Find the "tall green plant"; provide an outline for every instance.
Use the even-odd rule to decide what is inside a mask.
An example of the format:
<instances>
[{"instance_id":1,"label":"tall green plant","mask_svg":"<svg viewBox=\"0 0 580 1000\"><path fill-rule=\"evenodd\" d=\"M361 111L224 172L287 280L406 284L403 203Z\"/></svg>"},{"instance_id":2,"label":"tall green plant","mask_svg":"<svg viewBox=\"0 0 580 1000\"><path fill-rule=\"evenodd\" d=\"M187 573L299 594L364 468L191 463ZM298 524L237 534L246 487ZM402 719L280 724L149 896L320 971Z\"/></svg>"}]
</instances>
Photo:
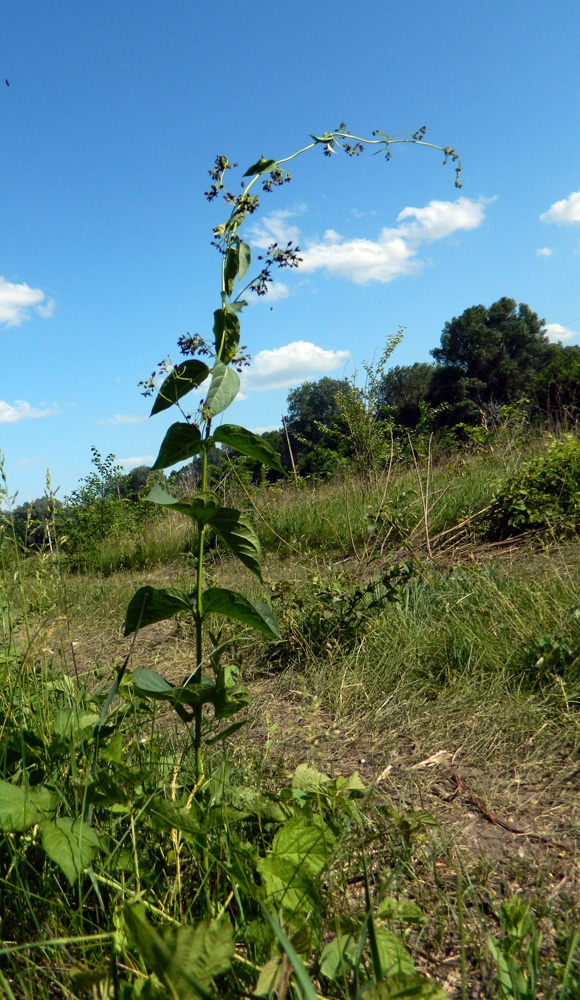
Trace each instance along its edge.
<instances>
[{"instance_id":1,"label":"tall green plant","mask_svg":"<svg viewBox=\"0 0 580 1000\"><path fill-rule=\"evenodd\" d=\"M343 123L337 129L316 137L305 147L279 160L262 157L244 172L239 195L226 190L224 180L234 165L224 156L218 156L210 173L212 183L205 196L212 201L221 195L231 208L228 219L214 228L212 244L220 255L219 307L214 311L213 342L198 335L181 338L179 345L186 360L177 365L165 364L144 383L145 395L156 391L156 375L166 375L156 396L151 413L156 414L176 405L184 419L169 427L153 469L164 469L199 455L202 461L201 490L187 500L176 499L158 485L149 493L149 500L190 517L197 526L196 577L192 592L147 586L140 588L129 603L125 623L126 635L187 610L193 617L196 639L196 668L184 684L175 687L154 671L135 670L132 683L141 696L169 701L183 719L194 723L197 778L202 774L201 730L203 706L211 703L216 718L228 719L246 703L243 693L236 695L234 671L222 668L221 656L228 644L207 628L210 616L217 615L254 629L272 641L282 637L269 606L230 589L212 586L204 589L204 554L208 532L213 531L234 556L261 580L259 540L246 513L222 505L217 494L208 490L208 452L219 443L282 473L279 457L264 439L242 427L225 423L215 428L214 421L234 400L240 388L240 370L249 362L240 345L240 318L246 305L245 292L266 295L274 267L298 267L300 248L289 242L284 248L273 242L259 259L259 272L248 280L252 259L251 246L239 236L243 225L259 208L258 183L267 193L291 180L285 164L319 146L327 157L341 149L351 156L357 156L370 146L390 159L395 144L410 143L438 149L456 165L456 185L460 187L460 158L451 147L439 147L425 141L424 127L412 134L389 135L377 130L369 140L352 135ZM206 384L206 395L194 416L184 413L181 401L191 390ZM214 670L213 681L202 676L202 667L209 662ZM210 656L204 657L204 638L207 633L213 648Z\"/></svg>"}]
</instances>

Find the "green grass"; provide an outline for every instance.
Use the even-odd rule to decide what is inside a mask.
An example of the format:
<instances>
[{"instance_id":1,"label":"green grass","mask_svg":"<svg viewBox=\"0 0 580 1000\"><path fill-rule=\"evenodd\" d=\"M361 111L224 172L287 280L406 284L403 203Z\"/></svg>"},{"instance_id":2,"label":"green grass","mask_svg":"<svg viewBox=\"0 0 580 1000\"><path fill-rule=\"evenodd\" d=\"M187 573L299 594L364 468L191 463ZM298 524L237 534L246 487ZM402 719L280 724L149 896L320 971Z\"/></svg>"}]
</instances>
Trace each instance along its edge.
<instances>
[{"instance_id":1,"label":"green grass","mask_svg":"<svg viewBox=\"0 0 580 1000\"><path fill-rule=\"evenodd\" d=\"M79 573L64 551L22 557L4 540L0 594L3 628L0 701L0 987L8 998L98 997L139 998L213 996L302 995L310 989L323 997L389 996L372 990L372 981L397 962L418 996L429 996L424 975L440 983L449 996L569 998L580 996L578 876L580 741L580 553L576 539L524 539L512 547L487 547L472 519L452 546L445 532L486 508L500 478L513 473L533 451L506 443L489 453L444 457L428 470L398 467L381 490L354 480L317 486L247 487L265 551L264 574L285 639L276 646L244 635L231 647L231 660L254 697L246 725L226 741L206 745L206 781L197 787L191 732L167 706L154 709L133 690L131 670L150 667L175 681L187 676L193 661L193 629L186 620L163 621L141 633L96 748L96 723L114 678L132 645L121 633L126 606L138 585L186 586L192 575L189 541L182 518L162 518L145 534L112 537L94 548L89 568ZM265 591L216 547L209 552L208 579L260 596ZM21 826L8 819L11 796L29 795L34 803L42 787L53 798ZM80 836L90 842L91 830L100 838L92 858L76 862ZM206 739L224 726L204 723ZM246 495L234 478L227 489ZM59 830L61 848L49 847ZM204 971L201 953L213 956Z\"/></svg>"}]
</instances>

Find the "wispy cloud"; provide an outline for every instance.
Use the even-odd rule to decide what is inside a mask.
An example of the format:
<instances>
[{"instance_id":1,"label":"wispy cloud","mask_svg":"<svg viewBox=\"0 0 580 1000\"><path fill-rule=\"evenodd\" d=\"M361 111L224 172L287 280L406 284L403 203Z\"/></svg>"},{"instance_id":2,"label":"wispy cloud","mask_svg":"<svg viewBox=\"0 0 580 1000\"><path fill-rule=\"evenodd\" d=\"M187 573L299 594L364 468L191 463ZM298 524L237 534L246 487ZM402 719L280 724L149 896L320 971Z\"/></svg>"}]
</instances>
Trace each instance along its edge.
<instances>
[{"instance_id":1,"label":"wispy cloud","mask_svg":"<svg viewBox=\"0 0 580 1000\"><path fill-rule=\"evenodd\" d=\"M554 323L550 324L546 324L545 329L549 340L555 343L558 342L564 342L576 337L580 336L580 331L573 331L560 324Z\"/></svg>"},{"instance_id":2,"label":"wispy cloud","mask_svg":"<svg viewBox=\"0 0 580 1000\"><path fill-rule=\"evenodd\" d=\"M127 471L142 465L149 466L154 462L154 456L150 455L144 455L144 456L121 458L115 460L115 464L122 466Z\"/></svg>"},{"instance_id":3,"label":"wispy cloud","mask_svg":"<svg viewBox=\"0 0 580 1000\"><path fill-rule=\"evenodd\" d=\"M553 223L559 225L580 225L580 191L570 193L569 197L556 202L544 213L540 215L540 220L546 223Z\"/></svg>"},{"instance_id":4,"label":"wispy cloud","mask_svg":"<svg viewBox=\"0 0 580 1000\"><path fill-rule=\"evenodd\" d=\"M45 293L40 289L35 289L24 283L16 284L8 281L0 275L0 322L9 327L19 326L30 317L30 309L33 308L42 318L47 318L53 315L55 306L53 299L45 299Z\"/></svg>"},{"instance_id":5,"label":"wispy cloud","mask_svg":"<svg viewBox=\"0 0 580 1000\"><path fill-rule=\"evenodd\" d=\"M59 408L56 404L51 407L43 407L42 409L34 408L28 402L16 400L13 405L1 400L0 401L0 424L5 424L17 422L23 419L47 417L59 413Z\"/></svg>"},{"instance_id":6,"label":"wispy cloud","mask_svg":"<svg viewBox=\"0 0 580 1000\"><path fill-rule=\"evenodd\" d=\"M148 420L147 416L129 414L129 415L118 414L112 417L98 419L95 423L100 426L109 425L128 425L140 423Z\"/></svg>"},{"instance_id":7,"label":"wispy cloud","mask_svg":"<svg viewBox=\"0 0 580 1000\"><path fill-rule=\"evenodd\" d=\"M242 387L244 394L250 391L265 391L292 387L314 376L319 376L343 367L350 358L350 352L346 350L338 351L326 350L311 343L300 340L273 350L264 350L258 353L253 360L251 368L242 376Z\"/></svg>"},{"instance_id":8,"label":"wispy cloud","mask_svg":"<svg viewBox=\"0 0 580 1000\"><path fill-rule=\"evenodd\" d=\"M291 210L278 210L263 218L250 229L250 235L253 245L260 248L265 248L274 242L281 244L286 244L290 241L296 244L300 235L299 227L287 221L306 212L306 205L302 204Z\"/></svg>"},{"instance_id":9,"label":"wispy cloud","mask_svg":"<svg viewBox=\"0 0 580 1000\"><path fill-rule=\"evenodd\" d=\"M554 252L551 248L547 247L543 247L536 250L536 256L547 257L553 256Z\"/></svg>"},{"instance_id":10,"label":"wispy cloud","mask_svg":"<svg viewBox=\"0 0 580 1000\"><path fill-rule=\"evenodd\" d=\"M461 231L467 231L480 227L485 217L485 210L491 199L471 200L461 196L455 202L433 201L423 208L406 207L398 214L396 227L384 227L375 239L362 238L346 239L334 230L327 230L322 239L316 242L306 240L301 251L301 271L307 273L322 270L334 276L344 278L358 284L366 284L373 281L388 283L404 275L417 274L425 264L418 256L421 248ZM265 246L275 237L279 243L301 240L299 226L287 223L294 213L282 212L265 218L260 229L256 228L253 237L259 246Z\"/></svg>"}]
</instances>

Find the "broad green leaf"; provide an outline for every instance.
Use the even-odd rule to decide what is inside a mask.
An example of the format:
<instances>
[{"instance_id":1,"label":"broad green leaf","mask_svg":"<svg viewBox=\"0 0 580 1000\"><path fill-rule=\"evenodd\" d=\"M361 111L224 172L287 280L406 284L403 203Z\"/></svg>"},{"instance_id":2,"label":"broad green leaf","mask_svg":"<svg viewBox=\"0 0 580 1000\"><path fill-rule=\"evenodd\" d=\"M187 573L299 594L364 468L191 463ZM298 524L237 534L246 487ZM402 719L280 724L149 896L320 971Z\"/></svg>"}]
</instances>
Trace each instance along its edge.
<instances>
[{"instance_id":1,"label":"broad green leaf","mask_svg":"<svg viewBox=\"0 0 580 1000\"><path fill-rule=\"evenodd\" d=\"M156 470L165 468L192 457L200 453L203 449L200 431L195 425L177 422L170 426L164 438L157 458L152 468Z\"/></svg>"},{"instance_id":2,"label":"broad green leaf","mask_svg":"<svg viewBox=\"0 0 580 1000\"><path fill-rule=\"evenodd\" d=\"M218 360L214 365L212 373L212 379L204 407L212 418L224 410L233 402L240 388L240 379L238 373L232 368Z\"/></svg>"},{"instance_id":3,"label":"broad green leaf","mask_svg":"<svg viewBox=\"0 0 580 1000\"><path fill-rule=\"evenodd\" d=\"M415 973L397 973L388 977L377 984L369 987L361 993L363 1000L449 1000L449 994L433 980Z\"/></svg>"},{"instance_id":4,"label":"broad green leaf","mask_svg":"<svg viewBox=\"0 0 580 1000\"><path fill-rule=\"evenodd\" d=\"M275 166L276 161L272 159L266 159L262 156L259 161L258 161L250 167L248 169L243 176L247 177L263 173Z\"/></svg>"},{"instance_id":5,"label":"broad green leaf","mask_svg":"<svg viewBox=\"0 0 580 1000\"><path fill-rule=\"evenodd\" d=\"M140 696L170 702L174 707L183 706L195 707L208 703L215 703L218 697L216 685L208 678L203 680L201 684L190 684L182 686L176 686L170 683L154 670L137 668L132 675L133 686Z\"/></svg>"},{"instance_id":6,"label":"broad green leaf","mask_svg":"<svg viewBox=\"0 0 580 1000\"><path fill-rule=\"evenodd\" d=\"M282 953L278 953L268 960L261 970L254 992L258 996L269 996L277 990L280 984L283 966L284 957Z\"/></svg>"},{"instance_id":7,"label":"broad green leaf","mask_svg":"<svg viewBox=\"0 0 580 1000\"><path fill-rule=\"evenodd\" d=\"M145 815L149 823L153 828L165 831L175 829L185 833L196 835L201 832L201 826L195 810L191 808L186 808L170 800L157 797L147 804Z\"/></svg>"},{"instance_id":8,"label":"broad green leaf","mask_svg":"<svg viewBox=\"0 0 580 1000\"><path fill-rule=\"evenodd\" d=\"M237 314L242 312L242 311L248 304L247 300L236 300L229 302L225 302L224 307L227 311L231 311Z\"/></svg>"},{"instance_id":9,"label":"broad green leaf","mask_svg":"<svg viewBox=\"0 0 580 1000\"><path fill-rule=\"evenodd\" d=\"M152 489L146 498L147 501L166 506L195 520L202 524L207 523L219 508L221 504L219 497L215 494L208 492L201 492L187 500L181 501L170 495L164 488L157 484Z\"/></svg>"},{"instance_id":10,"label":"broad green leaf","mask_svg":"<svg viewBox=\"0 0 580 1000\"><path fill-rule=\"evenodd\" d=\"M231 297L239 268L239 249L236 243L228 249L225 260L224 267L224 277L227 294Z\"/></svg>"},{"instance_id":11,"label":"broad green leaf","mask_svg":"<svg viewBox=\"0 0 580 1000\"><path fill-rule=\"evenodd\" d=\"M191 596L175 589L157 589L148 585L139 589L133 597L128 607L125 620L124 635L129 635L137 629L172 617L176 614L183 611L191 611L193 606Z\"/></svg>"},{"instance_id":12,"label":"broad green leaf","mask_svg":"<svg viewBox=\"0 0 580 1000\"><path fill-rule=\"evenodd\" d=\"M419 906L411 900L405 899L397 899L393 897L385 897L379 904L377 911L377 918L384 920L396 920L406 924L424 924L427 920L427 918Z\"/></svg>"},{"instance_id":13,"label":"broad green leaf","mask_svg":"<svg viewBox=\"0 0 580 1000\"><path fill-rule=\"evenodd\" d=\"M325 785L329 784L331 780L328 776L311 767L307 764L300 764L295 771L292 780L292 788L311 793L317 793L323 790Z\"/></svg>"},{"instance_id":14,"label":"broad green leaf","mask_svg":"<svg viewBox=\"0 0 580 1000\"><path fill-rule=\"evenodd\" d=\"M240 282L247 272L251 264L251 247L246 243L240 240L239 247L238 278Z\"/></svg>"},{"instance_id":15,"label":"broad green leaf","mask_svg":"<svg viewBox=\"0 0 580 1000\"><path fill-rule=\"evenodd\" d=\"M412 958L407 949L403 940L386 927L375 924L375 933L381 966L384 973L388 976L392 974L401 973L412 975L416 972Z\"/></svg>"},{"instance_id":16,"label":"broad green leaf","mask_svg":"<svg viewBox=\"0 0 580 1000\"><path fill-rule=\"evenodd\" d=\"M166 925L158 930L153 928L146 919L142 907L126 903L123 911L127 927L149 971L155 973L174 1000L197 1000L201 996L205 1000L212 995L210 989L214 978L229 969L234 952L234 940L232 927L227 918L195 925Z\"/></svg>"},{"instance_id":17,"label":"broad green leaf","mask_svg":"<svg viewBox=\"0 0 580 1000\"><path fill-rule=\"evenodd\" d=\"M272 899L288 913L308 915L316 901L316 880L328 863L335 844L335 837L318 814L310 818L300 814L287 821L275 835L270 853L259 860L257 867L265 885L268 897Z\"/></svg>"},{"instance_id":18,"label":"broad green leaf","mask_svg":"<svg viewBox=\"0 0 580 1000\"><path fill-rule=\"evenodd\" d=\"M258 435L237 425L223 424L213 434L214 440L238 451L247 456L255 459L268 467L285 475L287 475L281 464L279 456L268 442Z\"/></svg>"},{"instance_id":19,"label":"broad green leaf","mask_svg":"<svg viewBox=\"0 0 580 1000\"><path fill-rule=\"evenodd\" d=\"M5 781L0 781L0 829L4 832L23 832L46 818L46 812L50 810L51 801L54 807L56 803L52 800L47 799L46 794L43 799L39 793L44 790L31 788L28 786L20 787Z\"/></svg>"},{"instance_id":20,"label":"broad green leaf","mask_svg":"<svg viewBox=\"0 0 580 1000\"><path fill-rule=\"evenodd\" d=\"M211 614L220 614L231 618L255 629L271 639L281 639L281 635L278 625L270 608L267 604L250 600L240 593L224 588L210 588L203 593L202 602L204 615Z\"/></svg>"},{"instance_id":21,"label":"broad green leaf","mask_svg":"<svg viewBox=\"0 0 580 1000\"><path fill-rule=\"evenodd\" d=\"M260 566L261 548L258 537L248 516L233 508L220 508L211 515L207 522L225 545L243 564L261 580L262 579Z\"/></svg>"},{"instance_id":22,"label":"broad green leaf","mask_svg":"<svg viewBox=\"0 0 580 1000\"><path fill-rule=\"evenodd\" d=\"M74 734L78 734L87 731L92 731L98 724L100 720L100 715L94 712L77 707L61 709L55 716L54 729L56 734L69 738Z\"/></svg>"},{"instance_id":23,"label":"broad green leaf","mask_svg":"<svg viewBox=\"0 0 580 1000\"><path fill-rule=\"evenodd\" d=\"M348 975L356 968L358 952L358 939L352 934L343 934L341 940L335 937L323 949L320 962L320 971L324 976L332 981L342 979L344 974Z\"/></svg>"},{"instance_id":24,"label":"broad green leaf","mask_svg":"<svg viewBox=\"0 0 580 1000\"><path fill-rule=\"evenodd\" d=\"M90 827L82 821L69 818L58 818L54 820L47 820L42 823L40 829L44 849L53 862L61 869L71 885L77 880L82 872L88 868L102 847L100 837L94 828Z\"/></svg>"},{"instance_id":25,"label":"broad green leaf","mask_svg":"<svg viewBox=\"0 0 580 1000\"><path fill-rule=\"evenodd\" d=\"M220 361L227 365L235 356L237 352L240 338L240 321L234 311L223 308L214 312L214 324L213 329L215 340L216 355Z\"/></svg>"},{"instance_id":26,"label":"broad green leaf","mask_svg":"<svg viewBox=\"0 0 580 1000\"><path fill-rule=\"evenodd\" d=\"M151 416L160 412L174 404L181 398L204 381L210 373L208 366L199 360L188 360L176 366L163 382L151 411Z\"/></svg>"}]
</instances>

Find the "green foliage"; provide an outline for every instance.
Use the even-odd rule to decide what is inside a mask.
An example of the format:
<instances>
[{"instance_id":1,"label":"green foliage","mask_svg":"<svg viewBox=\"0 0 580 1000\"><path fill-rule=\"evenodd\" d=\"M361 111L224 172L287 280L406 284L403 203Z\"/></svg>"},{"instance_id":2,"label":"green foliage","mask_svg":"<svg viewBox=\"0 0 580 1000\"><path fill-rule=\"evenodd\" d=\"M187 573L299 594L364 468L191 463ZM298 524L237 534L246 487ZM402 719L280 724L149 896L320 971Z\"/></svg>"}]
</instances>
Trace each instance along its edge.
<instances>
[{"instance_id":1,"label":"green foliage","mask_svg":"<svg viewBox=\"0 0 580 1000\"><path fill-rule=\"evenodd\" d=\"M494 494L492 511L484 518L488 537L492 539L501 539L517 535L530 530L550 530L556 535L561 536L577 529L580 507L580 440L572 434L565 434L561 440L554 439L545 454L524 464L518 472L500 485Z\"/></svg>"},{"instance_id":2,"label":"green foliage","mask_svg":"<svg viewBox=\"0 0 580 1000\"><path fill-rule=\"evenodd\" d=\"M504 297L487 308L482 305L471 307L445 324L441 338L441 346L431 352L437 363L430 391L430 401L437 405L444 402L453 407L448 418L453 423L463 420L472 424L474 415L481 406L491 403L499 405L529 394L535 378L548 360L549 346L543 322L526 304L516 305L516 301Z\"/></svg>"}]
</instances>

